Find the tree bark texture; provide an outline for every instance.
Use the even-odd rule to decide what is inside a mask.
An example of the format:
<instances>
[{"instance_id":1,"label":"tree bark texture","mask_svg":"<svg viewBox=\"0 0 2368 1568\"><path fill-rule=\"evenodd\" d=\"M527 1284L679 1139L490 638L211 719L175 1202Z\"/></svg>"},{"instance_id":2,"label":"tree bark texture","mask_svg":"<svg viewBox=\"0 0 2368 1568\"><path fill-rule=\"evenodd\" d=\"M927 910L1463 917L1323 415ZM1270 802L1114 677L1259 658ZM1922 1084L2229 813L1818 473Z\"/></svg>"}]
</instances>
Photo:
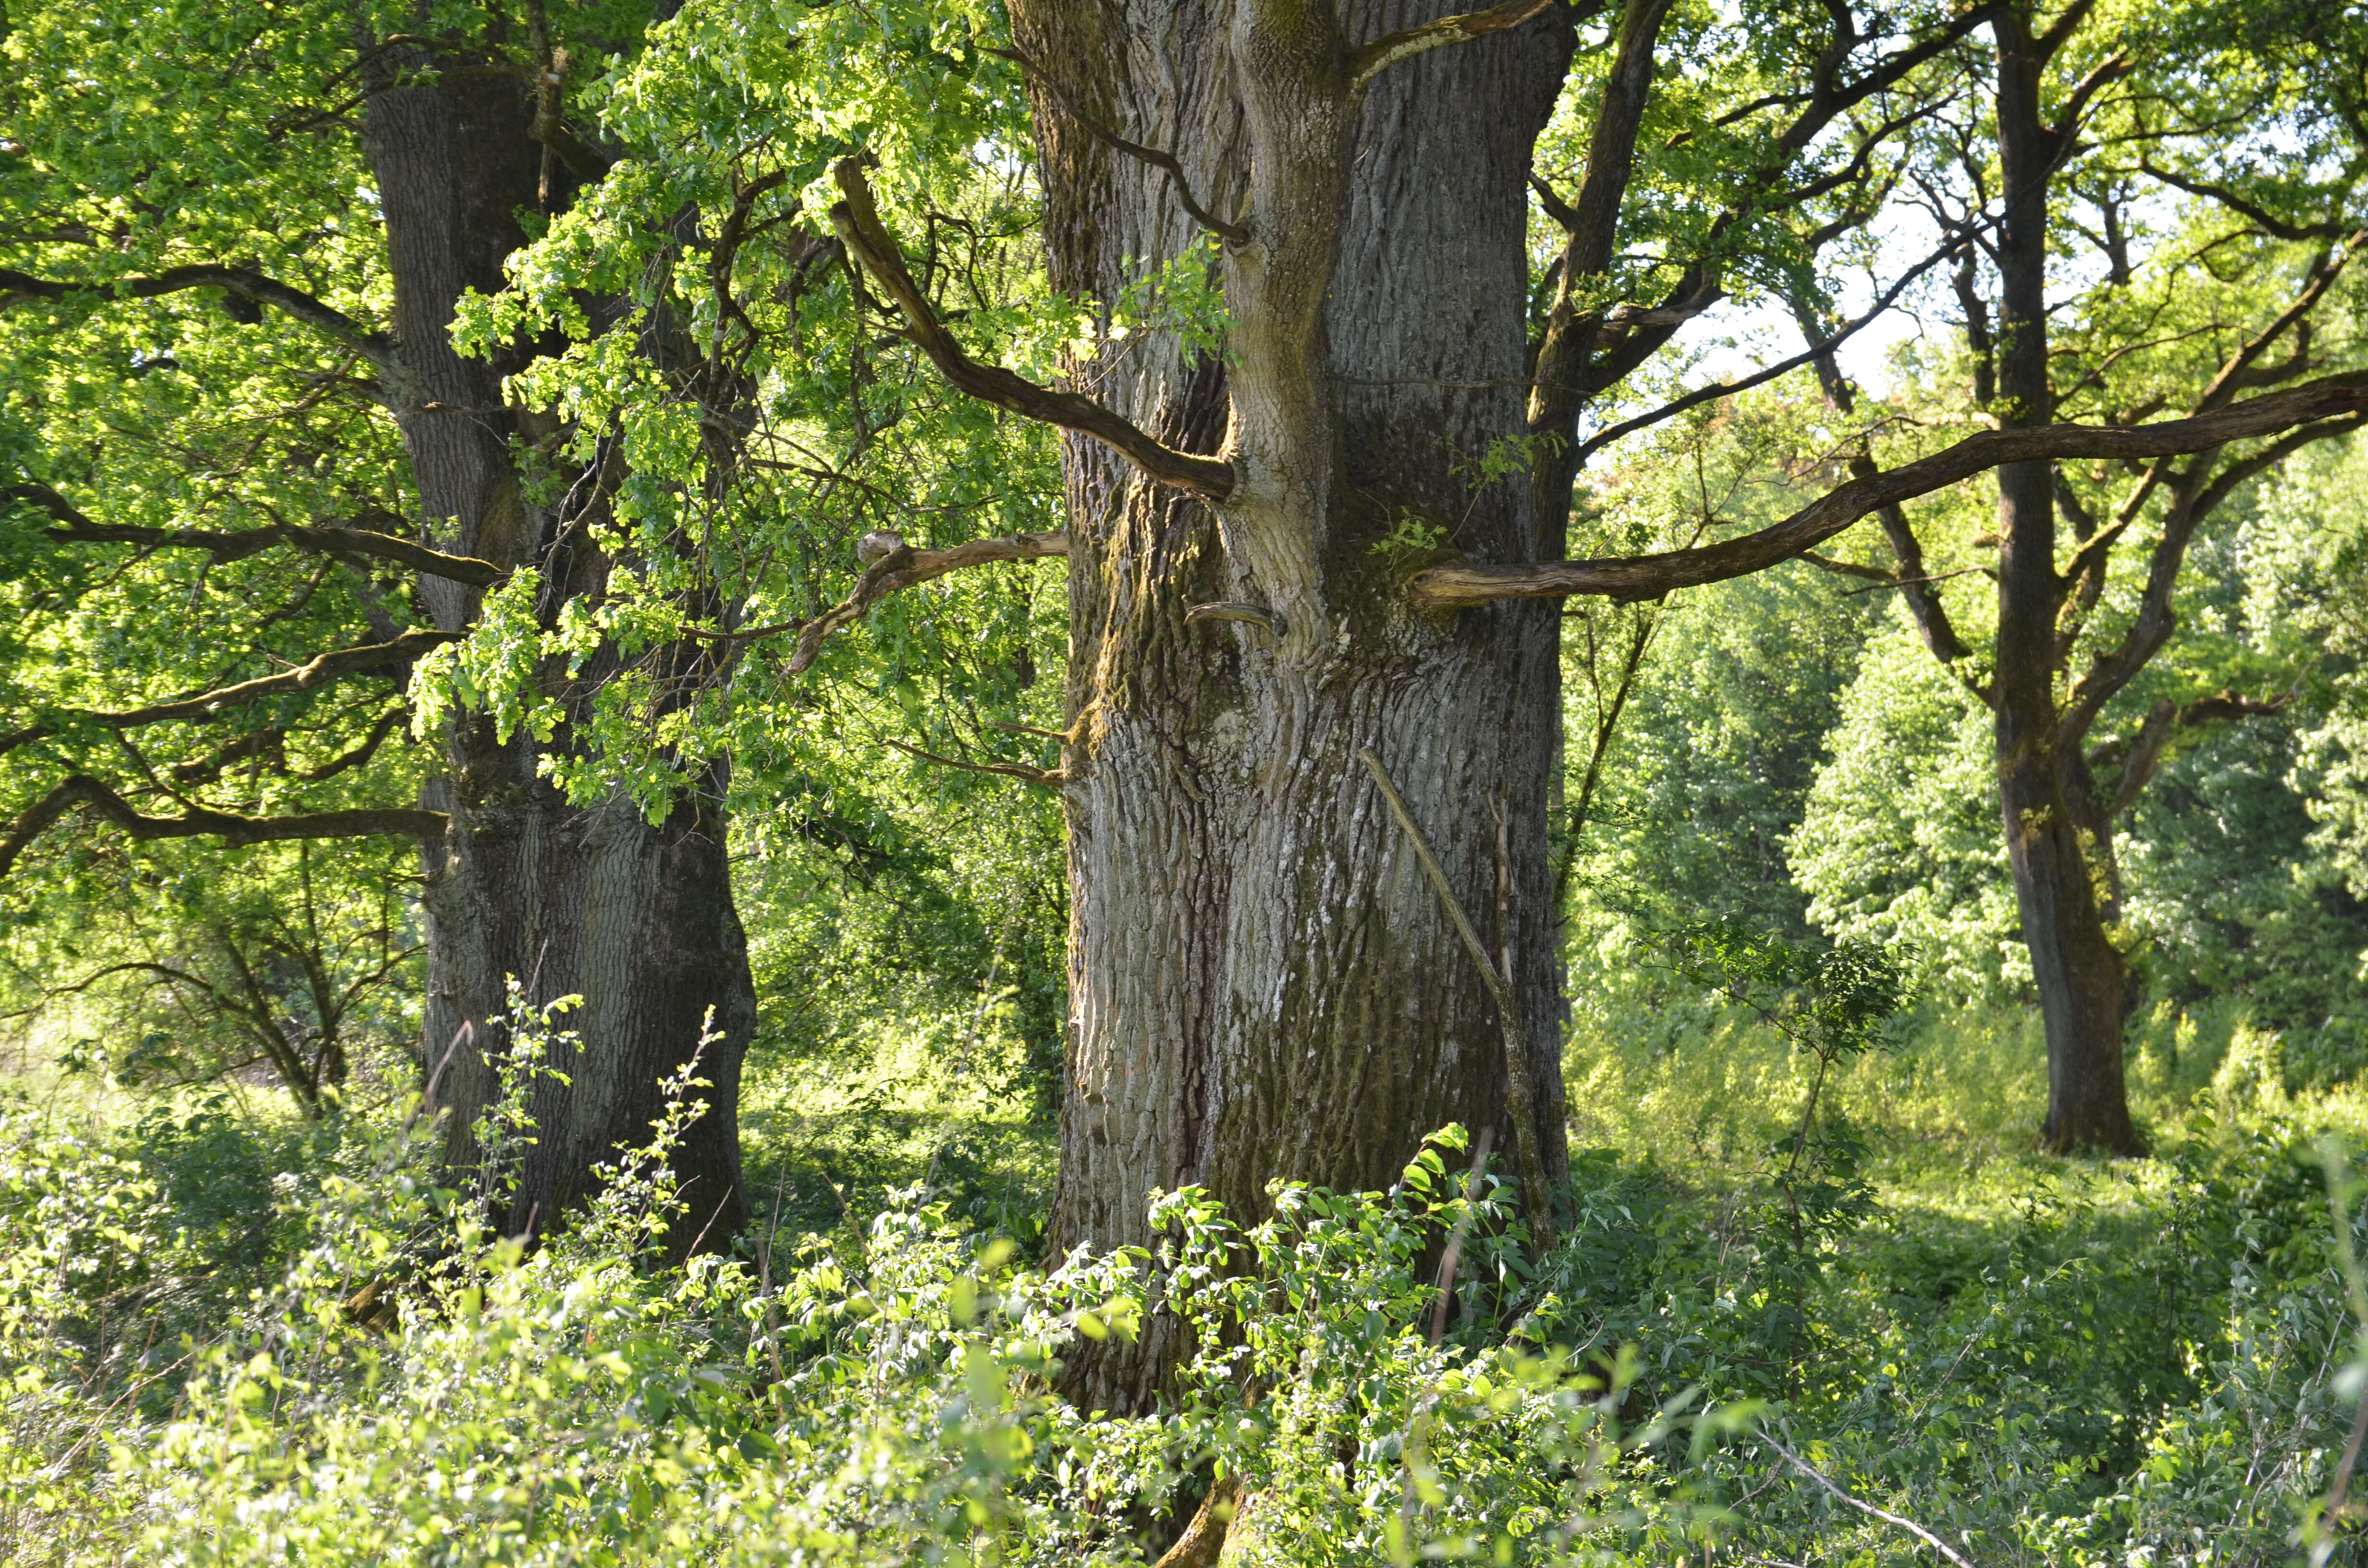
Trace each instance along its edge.
<instances>
[{"instance_id":1,"label":"tree bark texture","mask_svg":"<svg viewBox=\"0 0 2368 1568\"><path fill-rule=\"evenodd\" d=\"M1103 445L1072 436L1065 449L1071 537L1069 819L1072 1009L1054 1247L1147 1244L1146 1193L1197 1183L1252 1221L1278 1176L1352 1187L1387 1185L1428 1133L1451 1121L1507 1129L1506 1059L1488 989L1357 756L1376 748L1484 933L1495 923L1496 810L1509 813L1515 984L1552 1181L1565 1176L1545 819L1560 717L1554 609L1519 602L1443 613L1407 607L1403 555L1374 548L1395 527L1418 521L1477 561L1534 561L1536 510L1520 475L1484 486L1470 470L1492 441L1523 432L1526 167L1568 62L1568 29L1551 20L1428 54L1385 72L1360 103L1342 87L1345 50L1443 14L1436 1L1372 0L1329 6L1024 0L1012 7L1017 41L1053 82L1036 84L1053 277L1064 291L1110 301L1136 267L1184 254L1199 237L1164 173L1099 141L1064 99L1136 142L1174 152L1201 205L1249 232L1220 262L1232 323L1224 363L1187 358L1170 338L1131 338L1077 371L1106 404L1175 447L1228 457L1238 481L1216 504L1151 483ZM1138 1346L1106 1345L1072 1371L1072 1393L1090 1407L1140 1407L1176 1348L1156 1319ZM1259 607L1266 619L1190 619L1191 607L1222 601Z\"/></svg>"},{"instance_id":2,"label":"tree bark texture","mask_svg":"<svg viewBox=\"0 0 2368 1568\"><path fill-rule=\"evenodd\" d=\"M1999 467L1998 624L1994 692L2000 805L2011 873L2047 1038L2050 1102L2039 1142L2049 1151L2141 1152L2127 1108L2123 1057L2128 970L2107 928L2103 879L2108 841L2082 830L2091 786L2077 747L2058 739L2057 622L2066 591L2055 560L2056 525L2053 464L2035 460ZM2010 12L1998 18L1998 119L2005 210L1996 254L2002 283L1997 354L2002 424L2011 427L2043 426L2052 420L2044 292L2049 178L2057 158L2056 134L2042 119L2041 85L2049 60L2022 17Z\"/></svg>"},{"instance_id":3,"label":"tree bark texture","mask_svg":"<svg viewBox=\"0 0 2368 1568\"><path fill-rule=\"evenodd\" d=\"M461 1166L479 1158L471 1123L495 1096L509 978L536 1004L575 993L585 1001L560 1024L582 1038L531 1094L539 1140L527 1153L509 1230L545 1229L590 1188L592 1165L646 1140L662 1106L657 1083L691 1057L711 1007L716 1036L700 1064L711 1105L675 1161L687 1209L677 1244L730 1236L745 1222L736 1131L738 1073L756 1012L745 943L729 885L720 771L655 826L624 799L578 809L537 773L540 746L523 732L501 743L488 720L462 715L446 735L443 774L427 788L427 804L450 813L448 835L423 848L430 970L424 1046L430 1071L443 1063L436 1101L450 1111L447 1154ZM413 385L399 391L397 412L430 543L507 568L540 562L548 597L599 591L606 565L578 520L528 501L511 447L535 417L507 407L501 380L518 363L462 358L448 332L462 290L498 290L503 259L526 242L514 215L538 204L541 149L529 137L534 104L518 81L396 49L378 55L383 74L368 100L366 143L383 208L401 357ZM477 617L483 588L424 575L418 597L439 628L460 631Z\"/></svg>"}]
</instances>

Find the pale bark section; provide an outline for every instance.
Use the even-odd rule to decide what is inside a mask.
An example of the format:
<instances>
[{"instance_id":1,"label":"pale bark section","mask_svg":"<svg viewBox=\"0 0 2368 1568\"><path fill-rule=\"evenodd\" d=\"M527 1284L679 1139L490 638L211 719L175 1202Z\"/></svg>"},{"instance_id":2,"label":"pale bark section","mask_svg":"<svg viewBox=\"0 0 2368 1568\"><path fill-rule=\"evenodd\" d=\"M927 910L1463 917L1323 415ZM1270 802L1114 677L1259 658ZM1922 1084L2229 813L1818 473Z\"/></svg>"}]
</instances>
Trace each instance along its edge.
<instances>
[{"instance_id":1,"label":"pale bark section","mask_svg":"<svg viewBox=\"0 0 2368 1568\"><path fill-rule=\"evenodd\" d=\"M1138 142L1176 152L1200 199L1252 234L1225 262L1238 353L1230 373L1183 361L1172 343L1138 341L1093 369L1098 396L1167 443L1234 458L1241 483L1221 510L1150 486L1103 448L1070 438L1073 744L1069 751L1072 1028L1055 1245L1144 1244L1146 1192L1197 1181L1255 1219L1270 1177L1385 1186L1426 1133L1449 1121L1497 1125L1504 1119L1504 1059L1489 993L1356 756L1372 744L1399 782L1469 910L1495 910L1495 802L1511 812L1517 983L1560 1176L1561 1103L1544 828L1557 712L1553 610L1525 604L1424 616L1371 543L1409 512L1453 529L1454 546L1483 561L1532 560L1534 514L1518 479L1474 494L1451 467L1522 428L1525 172L1530 142L1558 86L1568 42L1549 25L1434 52L1383 75L1350 135L1339 121L1342 51L1316 56L1256 4L1233 8L1163 0L1085 8L1040 1L1013 7L1021 49L1061 73L1062 90ZM1193 235L1162 170L1110 152L1042 95L1037 107L1050 187L1049 240L1058 285L1105 300L1118 293L1124 257L1172 257ZM1103 1351L1072 1381L1088 1406L1139 1403L1169 1348L1157 1324L1140 1353ZM1349 44L1438 17L1445 6L1351 6ZM1219 599L1265 605L1282 617L1281 637L1251 621L1185 622L1189 607ZM1263 74L1245 99L1231 87L1254 63Z\"/></svg>"}]
</instances>

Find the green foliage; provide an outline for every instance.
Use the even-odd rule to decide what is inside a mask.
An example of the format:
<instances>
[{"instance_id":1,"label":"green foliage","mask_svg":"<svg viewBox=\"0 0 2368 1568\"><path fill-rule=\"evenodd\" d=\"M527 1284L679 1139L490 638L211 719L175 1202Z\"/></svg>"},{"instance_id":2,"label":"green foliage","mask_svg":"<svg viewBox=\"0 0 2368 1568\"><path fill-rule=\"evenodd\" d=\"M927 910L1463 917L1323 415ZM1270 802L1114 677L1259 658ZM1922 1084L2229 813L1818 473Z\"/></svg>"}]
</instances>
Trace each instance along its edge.
<instances>
[{"instance_id":1,"label":"green foliage","mask_svg":"<svg viewBox=\"0 0 2368 1568\"><path fill-rule=\"evenodd\" d=\"M1997 997L2027 981L2030 960L2015 937L2017 919L1997 816L1992 715L1931 659L1906 626L1894 619L1869 644L1827 742L1830 756L1817 772L1789 847L1794 875L1809 898L1808 917L1841 938L1883 944L1905 954L1929 982L1967 996Z\"/></svg>"},{"instance_id":2,"label":"green foliage","mask_svg":"<svg viewBox=\"0 0 2368 1568\"><path fill-rule=\"evenodd\" d=\"M1918 1171L1918 1142L1872 1139L1882 1201L1855 1223L1820 1231L1814 1269L1793 1273L1770 1137L1738 1159L1694 1156L1646 1096L1620 1131L1637 1153L1596 1148L1575 1160L1570 1233L1557 1254L1530 1257L1505 1188L1449 1129L1383 1194L1277 1186L1268 1218L1242 1227L1191 1190L1156 1199L1163 1238L1149 1254L1076 1257L1051 1272L910 1193L864 1224L679 1267L666 1264L665 1148L700 1108L689 1070L646 1148L620 1157L592 1210L529 1249L484 1230L475 1205L427 1176L435 1130L412 1096L339 1119L307 1153L244 1143L219 1110L98 1139L45 1130L39 1107L11 1106L0 1183L0 1506L17 1560L212 1562L1144 1562L1162 1550L1216 1476L1239 1480L1232 1550L1246 1562L1666 1562L1678 1554L1908 1563L1921 1548L1899 1528L1840 1503L1776 1446L1857 1499L1918 1523L1986 1565L2177 1561L2203 1541L2270 1562L2344 1547L2317 1525L2359 1393L2357 1335L2316 1127L2362 1128L2357 1098L2320 1102L2303 1121L2275 1087L2208 1089L2164 1131L2165 1158L2138 1166L2066 1166L2018 1155ZM1704 936L1704 973L1771 997L1804 1039L1864 1042L1890 981L1845 963ZM1051 1392L1060 1359L1080 1342L1140 1333L1170 1312L1192 1328L1191 1353L1160 1413L1130 1419L1078 1412ZM1870 1051L1839 1064L1831 1090L1856 1116L1903 1098L1901 1055ZM1759 1025L1696 1051L1805 1062L1794 1041ZM1450 1313L1440 1312L1439 1246L1464 1237ZM530 1137L519 1074L501 1116ZM2338 1176L2339 1213L2356 1228L2359 1185Z\"/></svg>"},{"instance_id":3,"label":"green foliage","mask_svg":"<svg viewBox=\"0 0 2368 1568\"><path fill-rule=\"evenodd\" d=\"M1493 1176L1465 1186L1433 1148L1385 1195L1278 1187L1273 1218L1245 1233L1190 1190L1156 1200L1170 1238L1155 1256L1076 1256L1050 1274L1022 1268L1008 1240L977 1238L910 1201L791 1254L665 1267L667 1147L703 1108L687 1068L647 1147L620 1159L588 1213L530 1249L485 1231L477 1206L424 1178L434 1128L413 1096L348 1134L318 1182L282 1197L286 1272L239 1317L183 1346L170 1405L148 1411L94 1377L78 1378L72 1311L109 1288L100 1259L144 1256L166 1215L141 1163L55 1139L18 1139L0 1192L8 1267L0 1344L9 1390L0 1499L17 1542L63 1562L109 1556L137 1540L169 1562L1140 1562L1139 1521L1217 1471L1252 1481L1261 1502L1235 1526L1251 1551L1292 1561L1407 1561L1440 1551L1563 1560L1573 1547L1686 1535L1705 1521L1666 1422L1628 1430L1619 1415L1634 1368L1595 1372L1565 1352L1466 1333L1440 1340L1423 1254L1449 1228L1484 1233L1461 1294L1476 1322L1518 1272L1484 1266L1519 1251ZM1169 1413L1136 1421L1090 1416L1049 1395L1065 1344L1137 1332L1157 1312L1192 1325L1199 1346ZM528 1137L529 1074L512 1072L497 1120ZM545 1020L521 1007L511 1032L539 1045ZM1692 1423L1698 1453L1732 1422Z\"/></svg>"},{"instance_id":4,"label":"green foliage","mask_svg":"<svg viewBox=\"0 0 2368 1568\"><path fill-rule=\"evenodd\" d=\"M392 845L330 849L313 844L255 846L232 854L226 878L222 851L185 845L134 846L99 839L81 845L21 898L0 960L21 1041L42 1040L48 1060L63 1072L94 1074L127 1089L160 1090L238 1080L259 1071L308 1115L319 1115L355 1070L416 1051L418 948L414 916L399 889L404 853Z\"/></svg>"}]
</instances>

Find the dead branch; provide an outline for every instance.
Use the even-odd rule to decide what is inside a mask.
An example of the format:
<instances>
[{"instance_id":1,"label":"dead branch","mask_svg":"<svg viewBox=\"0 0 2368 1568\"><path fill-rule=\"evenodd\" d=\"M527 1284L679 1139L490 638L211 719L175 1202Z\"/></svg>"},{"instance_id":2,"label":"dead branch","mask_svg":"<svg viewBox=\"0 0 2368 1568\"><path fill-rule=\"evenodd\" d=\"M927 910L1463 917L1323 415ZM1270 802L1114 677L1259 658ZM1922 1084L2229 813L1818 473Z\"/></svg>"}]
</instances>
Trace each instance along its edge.
<instances>
[{"instance_id":1,"label":"dead branch","mask_svg":"<svg viewBox=\"0 0 2368 1568\"><path fill-rule=\"evenodd\" d=\"M1609 444L1706 402L1733 395L1752 389L1826 357L1890 309L1907 288L1950 255L1958 242L1953 241L1928 256L1904 273L1865 311L1814 342L1802 352L1741 377L1700 387L1658 407L1617 423L1588 437L1577 449L1580 463ZM1641 312L1629 320L1647 324L1659 324L1656 312Z\"/></svg>"},{"instance_id":2,"label":"dead branch","mask_svg":"<svg viewBox=\"0 0 2368 1568\"><path fill-rule=\"evenodd\" d=\"M1543 1252L1554 1246L1554 1230L1534 1116L1534 1099L1521 1016L1505 975L1501 975L1457 897L1440 862L1377 753L1371 746L1359 749L1359 759L1373 777L1386 805L1411 843L1419 862L1480 971L1497 1009L1500 1027L1525 1210L1531 1221L1536 1247ZM1508 900L1508 883L1499 889L1500 901ZM1500 902L1500 919L1509 913Z\"/></svg>"},{"instance_id":3,"label":"dead branch","mask_svg":"<svg viewBox=\"0 0 2368 1568\"><path fill-rule=\"evenodd\" d=\"M1792 1465L1841 1502L1868 1515L1910 1532L1960 1568L1973 1568L1967 1560L1926 1528L1913 1521L1864 1502L1845 1491L1820 1471L1794 1454L1762 1428L1759 1436Z\"/></svg>"}]
</instances>

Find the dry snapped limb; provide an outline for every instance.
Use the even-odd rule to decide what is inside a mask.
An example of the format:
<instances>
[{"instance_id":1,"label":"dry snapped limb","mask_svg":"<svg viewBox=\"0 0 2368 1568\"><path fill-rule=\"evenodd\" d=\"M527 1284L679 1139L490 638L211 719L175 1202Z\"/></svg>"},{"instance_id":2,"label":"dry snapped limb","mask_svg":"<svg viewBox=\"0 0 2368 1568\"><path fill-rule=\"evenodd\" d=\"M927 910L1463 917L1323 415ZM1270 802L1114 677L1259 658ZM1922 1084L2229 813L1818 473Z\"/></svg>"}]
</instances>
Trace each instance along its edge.
<instances>
[{"instance_id":1,"label":"dry snapped limb","mask_svg":"<svg viewBox=\"0 0 2368 1568\"><path fill-rule=\"evenodd\" d=\"M74 775L65 779L18 815L0 836L0 876L6 876L27 846L73 807L82 803L139 841L219 835L232 846L262 842L389 835L432 838L443 835L448 821L445 813L417 809L369 808L273 817L248 817L194 806L179 818L145 816L105 782L87 775Z\"/></svg>"},{"instance_id":2,"label":"dry snapped limb","mask_svg":"<svg viewBox=\"0 0 2368 1568\"><path fill-rule=\"evenodd\" d=\"M905 324L904 335L921 348L947 381L965 393L1008 411L1098 438L1125 457L1152 480L1221 502L1234 488L1235 473L1226 460L1172 449L1109 409L1082 395L1041 386L1003 368L972 359L936 313L905 267L897 245L880 219L859 156L835 162L832 172L845 197L831 208L831 222L848 252L893 301Z\"/></svg>"},{"instance_id":3,"label":"dry snapped limb","mask_svg":"<svg viewBox=\"0 0 2368 1568\"><path fill-rule=\"evenodd\" d=\"M1349 89L1351 96L1364 92L1375 78L1391 66L1437 48L1461 43L1518 27L1546 12L1556 0L1509 0L1505 4L1477 11L1455 15L1387 35L1353 51L1349 62Z\"/></svg>"},{"instance_id":4,"label":"dry snapped limb","mask_svg":"<svg viewBox=\"0 0 2368 1568\"><path fill-rule=\"evenodd\" d=\"M1443 564L1416 574L1408 584L1417 605L1433 608L1476 605L1497 599L1599 595L1628 601L1756 573L1804 553L1868 515L2005 464L2070 458L2139 460L2208 450L2237 441L2368 411L2368 373L2351 371L2186 418L2127 426L2055 425L1980 432L1925 459L1850 481L1778 524L1718 544L1656 554L1517 565Z\"/></svg>"},{"instance_id":5,"label":"dry snapped limb","mask_svg":"<svg viewBox=\"0 0 2368 1568\"><path fill-rule=\"evenodd\" d=\"M1827 1476L1774 1438L1764 1426L1758 1435L1791 1464L1837 1499L1864 1514L1911 1533L1959 1568L1973 1568L1969 1561L1928 1529L1911 1519L1873 1506L1846 1492Z\"/></svg>"},{"instance_id":6,"label":"dry snapped limb","mask_svg":"<svg viewBox=\"0 0 2368 1568\"><path fill-rule=\"evenodd\" d=\"M51 487L37 483L0 487L0 505L15 500L40 507L58 521L47 535L60 543L123 543L155 548L206 550L217 563L233 562L274 547L288 546L336 555L358 555L387 561L432 575L477 586L491 586L503 581L507 574L488 561L444 553L381 531L347 526L277 524L240 530L172 528L99 523L85 516Z\"/></svg>"}]
</instances>

